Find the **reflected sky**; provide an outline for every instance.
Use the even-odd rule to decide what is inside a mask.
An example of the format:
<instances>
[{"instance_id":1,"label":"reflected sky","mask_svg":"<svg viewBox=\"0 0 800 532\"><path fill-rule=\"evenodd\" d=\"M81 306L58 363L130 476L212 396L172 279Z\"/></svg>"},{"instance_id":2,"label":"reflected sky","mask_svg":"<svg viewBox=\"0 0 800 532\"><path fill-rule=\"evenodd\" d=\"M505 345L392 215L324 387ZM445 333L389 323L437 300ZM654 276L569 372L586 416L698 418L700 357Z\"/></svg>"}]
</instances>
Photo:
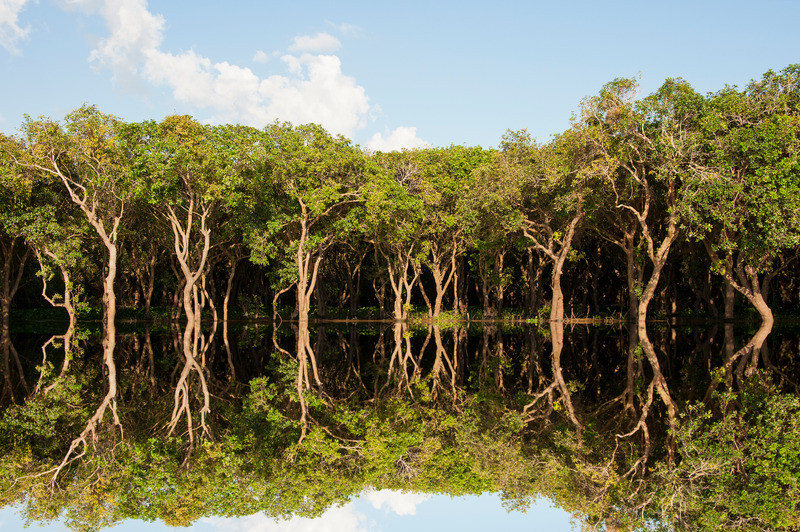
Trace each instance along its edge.
<instances>
[{"instance_id":1,"label":"reflected sky","mask_svg":"<svg viewBox=\"0 0 800 532\"><path fill-rule=\"evenodd\" d=\"M466 532L496 529L508 531L542 531L565 532L573 530L568 513L552 506L546 499L538 500L524 513L516 511L507 512L503 507L499 495L487 494L475 497L450 497L446 495L429 495L383 490L363 493L359 498L345 505L330 508L317 519L297 518L278 522L260 514L239 518L203 518L184 530L188 532L395 532L411 530L416 532L450 530ZM7 507L0 510L0 528L5 532L40 531L53 532L68 532L68 528L60 522L44 525L33 523L26 528L16 508ZM127 521L112 527L117 532L134 532L146 528L149 532L177 530L162 523L144 523L140 521Z\"/></svg>"}]
</instances>

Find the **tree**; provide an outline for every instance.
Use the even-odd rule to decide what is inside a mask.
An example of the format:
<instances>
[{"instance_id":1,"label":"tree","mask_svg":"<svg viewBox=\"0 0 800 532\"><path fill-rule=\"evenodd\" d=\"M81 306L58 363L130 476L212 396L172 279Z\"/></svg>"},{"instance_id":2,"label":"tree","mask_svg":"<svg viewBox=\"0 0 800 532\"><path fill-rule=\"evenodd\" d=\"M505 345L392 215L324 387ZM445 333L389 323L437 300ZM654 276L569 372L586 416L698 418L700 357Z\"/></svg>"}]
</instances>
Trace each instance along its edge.
<instances>
[{"instance_id":1,"label":"tree","mask_svg":"<svg viewBox=\"0 0 800 532\"><path fill-rule=\"evenodd\" d=\"M24 217L34 208L33 195L35 176L18 163L24 152L24 147L16 140L1 134L0 139L0 260L2 260L2 286L0 286L0 320L5 346L8 333L10 316L11 302L20 285L26 264L31 252L30 248L25 242L23 233Z\"/></svg>"},{"instance_id":2,"label":"tree","mask_svg":"<svg viewBox=\"0 0 800 532\"><path fill-rule=\"evenodd\" d=\"M101 241L107 252L103 290L104 323L103 356L108 382L108 391L83 431L72 443L62 462L54 471L54 479L66 465L86 452L89 435L95 440L97 427L103 420L106 410L111 409L114 424L120 426L117 410L117 383L114 356L116 337L115 317L117 304L114 286L117 270L119 228L127 203L132 198L131 169L125 163L118 139L119 121L115 118L101 113L95 106L85 106L67 115L64 126L47 119L27 120L23 127L26 153L20 163L30 169L37 170L61 183L72 202L81 210ZM81 454L74 454L82 447Z\"/></svg>"},{"instance_id":3,"label":"tree","mask_svg":"<svg viewBox=\"0 0 800 532\"><path fill-rule=\"evenodd\" d=\"M767 72L761 80L753 81L743 92L729 87L709 97L701 124L703 152L684 188L682 209L690 236L704 243L715 270L758 311L765 326L770 326L775 318L766 300L770 281L785 264L785 254L796 249L800 242L800 98L800 65L793 65L778 73Z\"/></svg>"},{"instance_id":4,"label":"tree","mask_svg":"<svg viewBox=\"0 0 800 532\"><path fill-rule=\"evenodd\" d=\"M275 124L266 128L261 141L267 147L268 173L264 178L271 181L277 193L278 223L292 253L296 277L298 319L302 323L308 321L312 295L316 285L325 250L334 242L340 225L344 224L350 210L359 200L361 179L372 171L362 153L342 137L332 137L320 127L312 124L293 128L287 124ZM273 221L265 230L274 230L277 224Z\"/></svg>"},{"instance_id":5,"label":"tree","mask_svg":"<svg viewBox=\"0 0 800 532\"><path fill-rule=\"evenodd\" d=\"M573 242L581 222L593 212L596 201L594 196L598 188L595 182L599 176L607 172L608 160L591 149L586 141L584 130L576 125L546 146L536 146L526 132L508 133L504 139L503 148L511 169L504 178L518 182L521 188L518 208L522 216L522 231L530 246L549 260L552 266L551 286L552 294L550 313L550 321L562 321L564 316L564 303L561 282L564 266L572 250Z\"/></svg>"},{"instance_id":6,"label":"tree","mask_svg":"<svg viewBox=\"0 0 800 532\"><path fill-rule=\"evenodd\" d=\"M484 315L490 317L502 309L503 291L508 283L503 274L503 261L506 254L525 245L520 229L523 217L520 209L522 189L521 183L524 178L523 166L520 161L504 152L493 154L492 158L475 169L469 182L460 193L458 204L466 245L471 251L478 270ZM519 148L528 147L529 138L522 140L518 136L525 136L526 132L507 133L507 141L511 136L521 141ZM536 291L540 288L532 283L528 286L529 291ZM491 296L493 291L495 296L493 304Z\"/></svg>"},{"instance_id":7,"label":"tree","mask_svg":"<svg viewBox=\"0 0 800 532\"><path fill-rule=\"evenodd\" d=\"M473 182L473 171L491 158L492 152L479 148L470 148L453 145L447 148L415 150L403 153L410 163L416 166L418 172L413 193L420 198L420 258L433 277L435 292L434 300L430 310L432 317L438 317L442 310L444 297L450 286L454 284L454 294L458 292L457 284L467 282L459 278L457 264L465 250L465 233L468 228L465 224L462 198Z\"/></svg>"},{"instance_id":8,"label":"tree","mask_svg":"<svg viewBox=\"0 0 800 532\"><path fill-rule=\"evenodd\" d=\"M628 286L636 288L633 277L636 268L631 268L632 253L643 247L650 264L649 276L637 296L636 322L638 339L653 372L652 384L667 407L671 427L677 427L678 407L671 395L654 347L647 333L647 313L673 245L681 234L680 198L683 184L691 174L697 146L696 126L701 113L703 99L683 80L667 80L656 92L640 101L635 101L637 83L630 79L618 79L603 87L599 95L586 101L583 110L583 120L589 128L591 141L596 151L609 162L605 178L614 198L614 208L628 211L638 223L638 236L644 244L633 244L630 226L622 219L623 244L628 260ZM672 440L668 445L672 454L675 448ZM641 421L636 429L645 429Z\"/></svg>"},{"instance_id":9,"label":"tree","mask_svg":"<svg viewBox=\"0 0 800 532\"><path fill-rule=\"evenodd\" d=\"M395 320L407 320L413 289L419 278L421 257L420 244L422 228L423 202L417 193L420 177L420 169L410 152L394 152L377 156L377 161L383 170L374 179L367 181L364 192L364 202L365 232L375 248L376 264L381 256L385 262L388 279L393 295L393 316ZM382 284L386 277L380 276ZM378 293L379 300L384 294Z\"/></svg>"}]
</instances>

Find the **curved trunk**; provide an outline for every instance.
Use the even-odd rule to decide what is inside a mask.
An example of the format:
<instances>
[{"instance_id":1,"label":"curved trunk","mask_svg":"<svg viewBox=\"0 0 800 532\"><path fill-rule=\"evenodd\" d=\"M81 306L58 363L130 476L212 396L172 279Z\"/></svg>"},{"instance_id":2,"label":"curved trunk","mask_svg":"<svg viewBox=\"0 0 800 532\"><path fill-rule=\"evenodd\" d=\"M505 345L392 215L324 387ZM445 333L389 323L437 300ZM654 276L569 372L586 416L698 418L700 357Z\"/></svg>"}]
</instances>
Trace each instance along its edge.
<instances>
[{"instance_id":1,"label":"curved trunk","mask_svg":"<svg viewBox=\"0 0 800 532\"><path fill-rule=\"evenodd\" d=\"M758 271L740 258L735 260L733 255L729 253L724 258L725 269L722 274L726 283L726 292L732 288L743 295L758 312L762 320L762 324L771 328L774 323L774 317L771 309L765 300L771 280L779 271L774 270L766 274L760 280ZM705 242L706 249L711 259L717 263L722 262L710 243ZM728 319L729 306L732 315L733 296L726 296L726 319Z\"/></svg>"},{"instance_id":2,"label":"curved trunk","mask_svg":"<svg viewBox=\"0 0 800 532\"><path fill-rule=\"evenodd\" d=\"M675 241L679 234L676 220L671 219L667 234L656 252L652 252L652 244L650 244L650 257L653 267L650 277L642 292L637 309L637 322L639 323L640 335L646 321L647 315L648 307L655 294L663 269L666 264L671 246Z\"/></svg>"},{"instance_id":3,"label":"curved trunk","mask_svg":"<svg viewBox=\"0 0 800 532\"><path fill-rule=\"evenodd\" d=\"M774 323L774 316L763 295L763 291L759 290L751 294L747 299L757 310L762 320L763 325L771 328Z\"/></svg>"}]
</instances>

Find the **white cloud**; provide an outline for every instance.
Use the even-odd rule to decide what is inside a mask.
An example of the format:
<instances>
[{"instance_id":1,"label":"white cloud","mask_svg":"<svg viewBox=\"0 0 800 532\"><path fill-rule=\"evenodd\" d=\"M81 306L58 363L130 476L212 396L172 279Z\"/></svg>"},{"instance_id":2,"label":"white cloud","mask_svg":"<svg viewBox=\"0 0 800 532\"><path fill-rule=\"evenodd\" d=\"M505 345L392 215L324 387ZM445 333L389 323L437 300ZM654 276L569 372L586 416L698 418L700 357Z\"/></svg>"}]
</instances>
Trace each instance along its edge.
<instances>
[{"instance_id":1,"label":"white cloud","mask_svg":"<svg viewBox=\"0 0 800 532\"><path fill-rule=\"evenodd\" d=\"M307 35L295 37L292 44L287 49L292 52L305 52L328 53L334 52L340 49L341 43L337 38L327 33L322 32L312 36Z\"/></svg>"},{"instance_id":2,"label":"white cloud","mask_svg":"<svg viewBox=\"0 0 800 532\"><path fill-rule=\"evenodd\" d=\"M286 520L277 520L267 517L262 513L236 519L210 518L202 519L203 523L208 523L217 530L228 532L366 532L366 517L355 510L351 503L340 507L332 507L319 517L314 519L296 517Z\"/></svg>"},{"instance_id":3,"label":"white cloud","mask_svg":"<svg viewBox=\"0 0 800 532\"><path fill-rule=\"evenodd\" d=\"M345 135L352 138L355 131L365 125L370 106L365 90L353 78L342 74L340 61L337 56L304 54L298 57L289 55L280 58L288 67L291 76L274 75L262 80L249 69L224 62L214 63L192 51L176 55L155 50L148 53L144 75L154 83L171 87L176 100L196 107L213 110L215 122L239 122L258 127L276 120L287 120L297 124L313 122L320 124L332 133Z\"/></svg>"},{"instance_id":4,"label":"white cloud","mask_svg":"<svg viewBox=\"0 0 800 532\"><path fill-rule=\"evenodd\" d=\"M260 513L249 516L236 518L222 518L214 517L201 519L200 523L211 526L217 532L365 532L373 528L368 521L367 516L355 509L354 502L339 506L334 506L325 511L320 517L314 519L299 517L295 517L285 520L277 520ZM400 516L416 514L416 506L429 498L430 495L390 490L367 490L360 496L376 509L384 508Z\"/></svg>"},{"instance_id":5,"label":"white cloud","mask_svg":"<svg viewBox=\"0 0 800 532\"><path fill-rule=\"evenodd\" d=\"M142 81L170 88L175 100L196 108L211 111L211 122L236 122L260 127L277 120L298 124L312 122L320 124L332 133L352 137L355 131L366 125L371 107L365 89L343 73L338 56L308 54L286 55L281 58L288 70L288 75L274 75L261 80L252 70L225 62L216 62L191 50L176 54L162 49L165 18L149 12L146 0L70 0L69 6L101 14L111 34L91 52L90 60L97 65L111 70L115 81L123 88L135 88ZM334 50L340 47L339 41L328 34L320 33L313 37L297 37L291 49L299 50ZM255 61L268 59L267 54L259 50L254 57Z\"/></svg>"},{"instance_id":6,"label":"white cloud","mask_svg":"<svg viewBox=\"0 0 800 532\"><path fill-rule=\"evenodd\" d=\"M165 22L163 17L149 12L146 0L107 0L100 3L97 9L104 19L110 32L110 36L100 41L90 55L90 60L100 67L110 68L116 81L123 86L133 85L140 72L140 66L152 51L158 49L162 42ZM76 0L75 4L83 4L85 8L91 9L97 4L96 0Z\"/></svg>"},{"instance_id":7,"label":"white cloud","mask_svg":"<svg viewBox=\"0 0 800 532\"><path fill-rule=\"evenodd\" d=\"M29 27L21 27L18 22L18 16L23 7L27 2L27 0L0 0L0 46L4 47L7 51L13 54L20 53L16 46L17 42L27 37L30 31Z\"/></svg>"},{"instance_id":8,"label":"white cloud","mask_svg":"<svg viewBox=\"0 0 800 532\"><path fill-rule=\"evenodd\" d=\"M173 52L163 48L166 21L163 16L150 12L147 0L58 0L63 9L78 9L88 14L101 15L108 29L108 36L100 40L88 58L98 68L109 69L118 88L137 91L152 85L168 88L174 99L194 109L196 113L205 112L207 121L239 123L260 127L277 120L298 124L314 122L321 125L333 134L341 134L351 138L380 114L380 107L372 104L363 86L343 72L340 58L332 53L341 47L340 41L328 33L296 37L289 48L291 52L279 58L286 71L262 79L250 69L223 61L217 62L192 50ZM416 128L402 127L374 135L367 144L368 148L384 151L425 146L425 142L416 137ZM8 48L28 33L17 24L17 15L27 0L0 0L0 44ZM263 63L275 56L258 49L253 58L254 62ZM357 29L350 24L332 25L344 34Z\"/></svg>"},{"instance_id":9,"label":"white cloud","mask_svg":"<svg viewBox=\"0 0 800 532\"><path fill-rule=\"evenodd\" d=\"M376 491L372 490L365 491L362 495L363 498L372 504L375 509L380 509L384 506L398 515L415 515L417 505L427 500L429 495L421 493L415 493L384 489Z\"/></svg>"},{"instance_id":10,"label":"white cloud","mask_svg":"<svg viewBox=\"0 0 800 532\"><path fill-rule=\"evenodd\" d=\"M413 149L426 147L430 144L417 137L417 127L407 127L401 126L391 132L387 132L386 138L380 132L373 135L370 140L365 143L365 147L371 150L387 152L392 151L398 151L404 149Z\"/></svg>"}]
</instances>

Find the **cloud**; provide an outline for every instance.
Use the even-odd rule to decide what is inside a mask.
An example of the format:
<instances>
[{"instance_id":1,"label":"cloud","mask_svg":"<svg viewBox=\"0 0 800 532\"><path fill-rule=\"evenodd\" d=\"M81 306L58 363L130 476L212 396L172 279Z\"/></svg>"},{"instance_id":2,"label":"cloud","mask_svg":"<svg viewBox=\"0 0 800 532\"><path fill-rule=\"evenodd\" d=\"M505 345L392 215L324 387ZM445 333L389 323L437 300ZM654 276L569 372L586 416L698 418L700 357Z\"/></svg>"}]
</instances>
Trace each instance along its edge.
<instances>
[{"instance_id":1,"label":"cloud","mask_svg":"<svg viewBox=\"0 0 800 532\"><path fill-rule=\"evenodd\" d=\"M99 10L105 21L111 34L108 38L101 40L90 55L90 60L101 66L112 70L116 82L127 83L139 73L139 67L151 51L156 49L162 44L165 21L162 16L149 13L146 0L120 0L115 2L110 0L101 3ZM88 1L83 4L93 5Z\"/></svg>"},{"instance_id":2,"label":"cloud","mask_svg":"<svg viewBox=\"0 0 800 532\"><path fill-rule=\"evenodd\" d=\"M20 52L16 46L18 41L27 38L30 31L29 27L21 27L18 23L18 15L28 0L0 0L0 46L3 46L9 53L16 54Z\"/></svg>"},{"instance_id":3,"label":"cloud","mask_svg":"<svg viewBox=\"0 0 800 532\"><path fill-rule=\"evenodd\" d=\"M385 506L389 510L393 511L396 515L415 515L417 505L427 500L429 495L421 493L414 493L386 489L377 491L371 490L367 491L362 494L363 498L372 504L375 509L379 509Z\"/></svg>"},{"instance_id":4,"label":"cloud","mask_svg":"<svg viewBox=\"0 0 800 532\"><path fill-rule=\"evenodd\" d=\"M227 532L366 532L366 517L354 510L352 503L343 506L330 508L320 517L313 519L296 517L286 520L277 520L267 517L261 513L246 517L235 519L211 518L202 519L203 523L208 523L217 530Z\"/></svg>"},{"instance_id":5,"label":"cloud","mask_svg":"<svg viewBox=\"0 0 800 532\"><path fill-rule=\"evenodd\" d=\"M355 509L354 502L343 505L331 507L320 516L316 518L293 517L286 520L279 520L268 517L261 513L239 518L223 518L213 517L200 519L201 523L209 525L218 532L367 532L371 527L366 515ZM400 516L416 514L416 506L430 497L425 494L413 493L391 490L367 490L360 495L376 509L384 508Z\"/></svg>"},{"instance_id":6,"label":"cloud","mask_svg":"<svg viewBox=\"0 0 800 532\"><path fill-rule=\"evenodd\" d=\"M352 24L346 23L337 24L329 21L328 20L327 24L334 28L342 34L345 35L354 35L358 33L360 29L358 26Z\"/></svg>"},{"instance_id":7,"label":"cloud","mask_svg":"<svg viewBox=\"0 0 800 532\"><path fill-rule=\"evenodd\" d=\"M163 17L149 12L146 0L72 0L69 5L100 14L104 19L110 33L91 53L89 60L100 67L111 69L114 81L124 88L136 88L142 81L169 88L176 100L198 109L211 111L211 122L235 122L260 127L277 120L298 124L312 122L320 124L332 133L352 137L355 131L366 125L371 106L364 88L342 72L341 63L337 56L305 53L297 55L288 54L281 58L288 71L288 75L275 75L261 79L251 69L224 62L214 62L192 50L174 53L162 49L165 22ZM312 37L297 37L290 50L338 50L340 42L325 32ZM256 52L254 62L267 59L267 53Z\"/></svg>"},{"instance_id":8,"label":"cloud","mask_svg":"<svg viewBox=\"0 0 800 532\"><path fill-rule=\"evenodd\" d=\"M365 143L365 147L371 150L384 152L395 151L399 151L403 149L413 149L426 147L430 144L417 137L417 127L407 127L401 126L389 133L387 129L387 136L385 137L380 132L373 135L370 140Z\"/></svg>"},{"instance_id":9,"label":"cloud","mask_svg":"<svg viewBox=\"0 0 800 532\"><path fill-rule=\"evenodd\" d=\"M215 61L191 49L175 52L164 48L166 22L163 16L150 12L147 0L58 0L60 8L102 16L109 34L101 39L89 55L89 60L96 68L109 70L117 88L142 92L153 86L166 88L175 100L188 106L205 121L216 123L240 123L260 127L277 120L298 124L314 122L331 132L352 138L380 113L378 106L371 103L364 87L343 72L341 61L333 52L341 48L341 41L327 32L296 37L279 61L286 71L261 78L249 68L222 61ZM15 52L15 43L27 35L29 29L18 26L18 15L27 0L0 0L0 45ZM417 138L415 128L402 127L374 135L366 146L382 151L425 146L425 142ZM254 62L261 63L271 60L274 55L258 50L253 57ZM332 25L344 34L356 30L351 24Z\"/></svg>"},{"instance_id":10,"label":"cloud","mask_svg":"<svg viewBox=\"0 0 800 532\"><path fill-rule=\"evenodd\" d=\"M329 53L337 51L341 48L341 42L335 37L327 33L322 32L312 36L299 36L294 38L293 42L287 49L292 52L306 52Z\"/></svg>"},{"instance_id":11,"label":"cloud","mask_svg":"<svg viewBox=\"0 0 800 532\"><path fill-rule=\"evenodd\" d=\"M306 54L299 56L286 55L281 58L290 71L290 76L273 75L262 80L249 69L224 62L214 63L192 51L177 55L154 50L149 53L145 67L145 77L154 83L171 87L175 99L189 105L214 111L214 122L239 122L258 127L276 120L287 120L296 124L313 122L320 124L330 132L350 136L366 124L366 117L370 109L369 100L363 87L357 85L354 79L342 73L340 60L335 56Z\"/></svg>"}]
</instances>

